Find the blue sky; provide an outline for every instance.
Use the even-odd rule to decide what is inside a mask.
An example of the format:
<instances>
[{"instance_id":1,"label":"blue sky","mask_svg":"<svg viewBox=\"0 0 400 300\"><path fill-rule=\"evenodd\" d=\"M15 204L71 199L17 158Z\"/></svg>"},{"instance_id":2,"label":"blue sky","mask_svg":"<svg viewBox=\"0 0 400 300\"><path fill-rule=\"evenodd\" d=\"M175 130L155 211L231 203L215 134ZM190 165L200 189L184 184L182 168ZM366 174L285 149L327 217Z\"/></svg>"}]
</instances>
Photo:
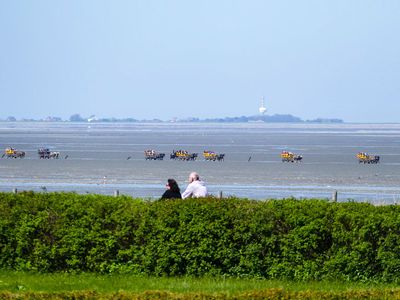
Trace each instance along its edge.
<instances>
[{"instance_id":1,"label":"blue sky","mask_svg":"<svg viewBox=\"0 0 400 300\"><path fill-rule=\"evenodd\" d=\"M56 1L2 1L0 9L0 99L2 106L0 119L12 115L18 118L42 118L51 115L67 118L77 112L83 116L148 118L219 117L257 114L261 96L265 96L268 114L291 114L307 119L322 117L340 118L350 122L400 122L400 1L339 0L333 1L274 1L260 0L238 1L167 1L99 1L82 0Z\"/></svg>"}]
</instances>

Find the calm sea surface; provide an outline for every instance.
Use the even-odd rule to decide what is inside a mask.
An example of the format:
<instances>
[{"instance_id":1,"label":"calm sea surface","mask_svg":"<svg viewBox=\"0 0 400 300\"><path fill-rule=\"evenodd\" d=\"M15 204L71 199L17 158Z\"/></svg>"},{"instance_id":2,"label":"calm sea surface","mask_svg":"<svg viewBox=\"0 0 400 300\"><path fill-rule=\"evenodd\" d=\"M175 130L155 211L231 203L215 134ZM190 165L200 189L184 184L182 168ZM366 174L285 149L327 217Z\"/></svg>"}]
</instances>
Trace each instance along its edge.
<instances>
[{"instance_id":1,"label":"calm sea surface","mask_svg":"<svg viewBox=\"0 0 400 300\"><path fill-rule=\"evenodd\" d=\"M0 126L0 149L10 146L27 152L25 159L0 159L0 191L9 191L13 189L41 191L75 191L79 193L113 194L115 189L124 194L141 197L157 198L163 193L166 179L175 178L183 190L186 186L188 174L192 171L197 171L206 183L211 193L217 195L220 190L225 194L256 199L295 197L316 197L331 198L333 192L337 189L339 201L353 200L377 203L400 203L400 124L270 124L258 123L236 124L127 123L121 124L91 123L12 123L2 122ZM199 160L186 162L169 160L169 155L175 148L199 153ZM359 164L354 155L360 151L380 155L381 163L377 165ZM289 150L303 155L304 161L300 163L282 163L279 156L282 150ZM59 160L39 160L36 150L42 146L62 153ZM204 149L226 154L224 162L205 162L201 155ZM164 161L145 161L143 152L147 148L166 153Z\"/></svg>"}]
</instances>

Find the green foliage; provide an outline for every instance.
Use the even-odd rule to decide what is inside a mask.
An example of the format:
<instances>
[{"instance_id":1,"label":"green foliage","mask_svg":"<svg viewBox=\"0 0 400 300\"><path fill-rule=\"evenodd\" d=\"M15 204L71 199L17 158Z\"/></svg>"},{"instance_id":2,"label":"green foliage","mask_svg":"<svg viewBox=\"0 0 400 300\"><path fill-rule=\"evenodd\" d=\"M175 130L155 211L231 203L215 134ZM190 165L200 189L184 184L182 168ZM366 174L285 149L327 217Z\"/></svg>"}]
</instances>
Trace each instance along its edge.
<instances>
[{"instance_id":1,"label":"green foliage","mask_svg":"<svg viewBox=\"0 0 400 300\"><path fill-rule=\"evenodd\" d=\"M47 272L82 272L123 273L158 276L206 275L217 276L254 277L273 279L310 280L335 279L357 281L397 282L400 274L400 206L379 206L356 203L331 203L321 200L280 200L258 201L230 198L219 200L213 198L149 202L128 197L113 197L97 195L81 195L70 193L36 193L28 192L19 194L0 193L0 268L5 269Z\"/></svg>"}]
</instances>

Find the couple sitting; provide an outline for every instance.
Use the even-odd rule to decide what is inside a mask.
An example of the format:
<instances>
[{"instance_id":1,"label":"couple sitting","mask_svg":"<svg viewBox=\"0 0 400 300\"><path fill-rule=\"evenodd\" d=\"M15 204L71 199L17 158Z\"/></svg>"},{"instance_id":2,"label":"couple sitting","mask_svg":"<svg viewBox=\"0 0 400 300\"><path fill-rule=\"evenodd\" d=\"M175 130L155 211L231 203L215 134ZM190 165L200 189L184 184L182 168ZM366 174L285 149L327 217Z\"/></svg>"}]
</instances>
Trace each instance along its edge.
<instances>
[{"instance_id":1,"label":"couple sitting","mask_svg":"<svg viewBox=\"0 0 400 300\"><path fill-rule=\"evenodd\" d=\"M195 197L195 198L207 196L207 189L203 181L201 181L199 176L196 172L192 172L189 176L189 184L184 192L181 195L179 187L177 183L174 179L168 179L168 182L166 186L167 189L162 196L161 199L184 199L190 197Z\"/></svg>"}]
</instances>

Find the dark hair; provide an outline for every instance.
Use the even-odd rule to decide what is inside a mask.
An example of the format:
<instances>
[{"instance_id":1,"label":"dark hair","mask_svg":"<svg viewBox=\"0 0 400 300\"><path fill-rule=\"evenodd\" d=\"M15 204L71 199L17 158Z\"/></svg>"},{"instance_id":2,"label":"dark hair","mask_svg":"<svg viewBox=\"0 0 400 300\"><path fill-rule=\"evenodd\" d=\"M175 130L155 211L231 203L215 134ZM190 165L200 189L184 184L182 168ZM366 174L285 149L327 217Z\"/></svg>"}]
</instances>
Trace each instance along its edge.
<instances>
[{"instance_id":1,"label":"dark hair","mask_svg":"<svg viewBox=\"0 0 400 300\"><path fill-rule=\"evenodd\" d=\"M176 192L180 192L180 189L177 183L174 179L168 179L168 186L169 186L171 191Z\"/></svg>"}]
</instances>

